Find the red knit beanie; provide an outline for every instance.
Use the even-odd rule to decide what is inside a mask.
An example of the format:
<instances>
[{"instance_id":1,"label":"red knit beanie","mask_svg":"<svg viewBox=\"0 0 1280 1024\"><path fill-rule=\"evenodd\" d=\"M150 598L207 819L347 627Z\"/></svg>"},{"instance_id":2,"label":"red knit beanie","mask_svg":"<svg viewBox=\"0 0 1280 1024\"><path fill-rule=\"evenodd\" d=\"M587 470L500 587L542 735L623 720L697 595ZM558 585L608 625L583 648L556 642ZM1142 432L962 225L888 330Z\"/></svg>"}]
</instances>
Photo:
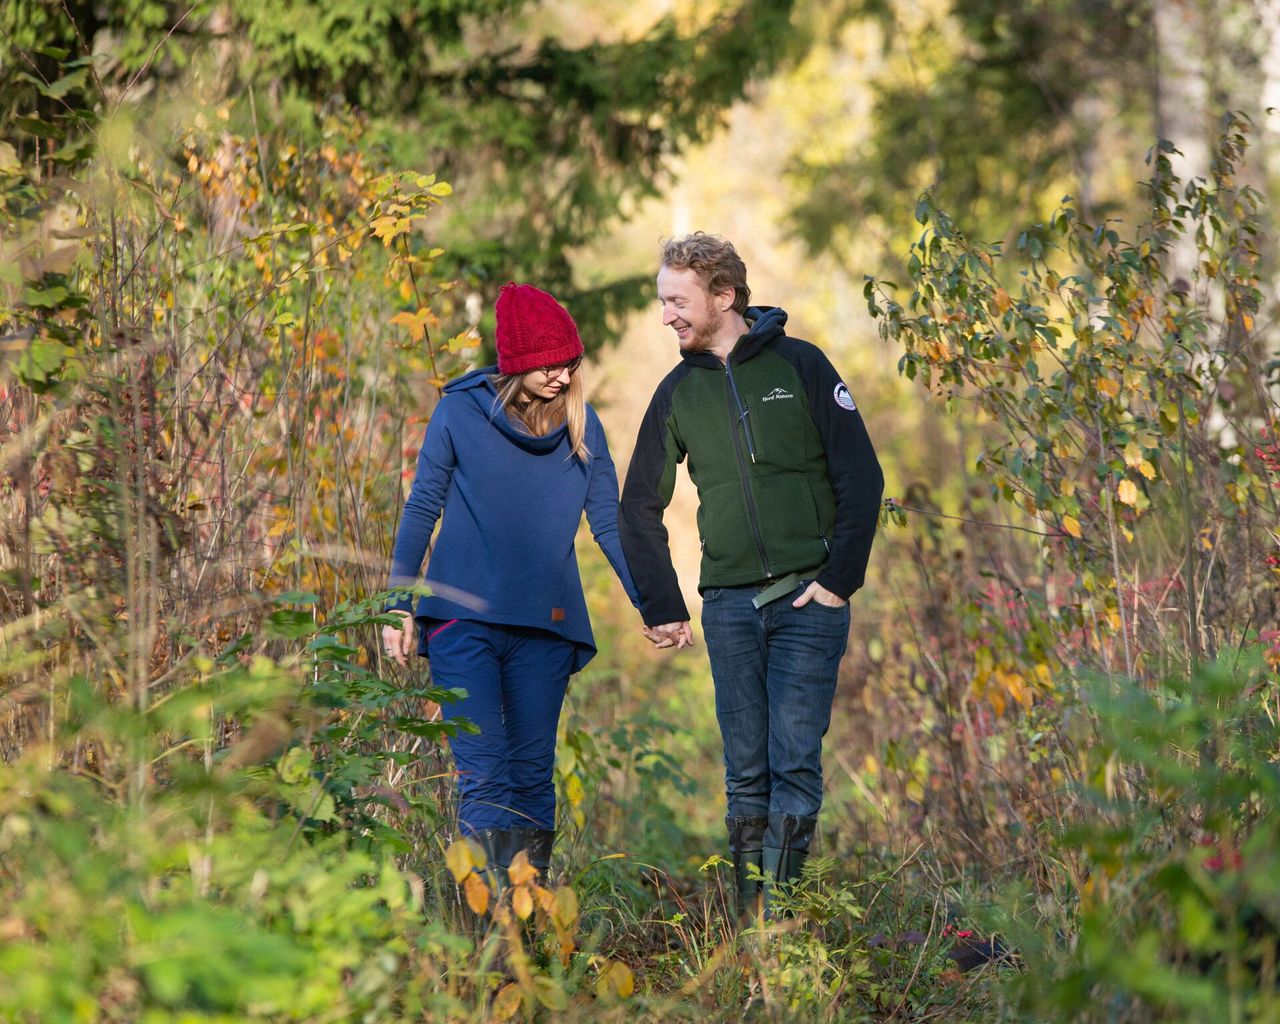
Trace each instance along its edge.
<instances>
[{"instance_id":1,"label":"red knit beanie","mask_svg":"<svg viewBox=\"0 0 1280 1024\"><path fill-rule=\"evenodd\" d=\"M495 304L497 319L496 340L499 372L504 375L524 373L536 368L563 364L583 355L584 349L575 323L571 316L550 294L530 285L511 282L502 288Z\"/></svg>"}]
</instances>

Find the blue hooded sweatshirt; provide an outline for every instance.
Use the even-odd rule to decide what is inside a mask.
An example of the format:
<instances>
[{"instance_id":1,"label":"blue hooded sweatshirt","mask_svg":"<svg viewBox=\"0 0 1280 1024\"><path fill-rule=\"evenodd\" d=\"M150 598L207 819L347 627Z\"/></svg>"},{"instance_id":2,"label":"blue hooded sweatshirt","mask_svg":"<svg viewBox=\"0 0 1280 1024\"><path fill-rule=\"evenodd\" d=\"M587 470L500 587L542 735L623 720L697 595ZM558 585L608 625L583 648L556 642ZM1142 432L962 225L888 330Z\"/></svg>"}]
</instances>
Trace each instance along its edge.
<instances>
[{"instance_id":1,"label":"blue hooded sweatshirt","mask_svg":"<svg viewBox=\"0 0 1280 1024\"><path fill-rule=\"evenodd\" d=\"M585 443L591 454L585 462L572 455L566 425L534 438L506 416L490 380L496 367L477 369L449 384L429 423L392 555L391 587L415 584L434 528L444 512L440 532L430 558L425 581L433 594L419 599L416 612L420 625L419 654L427 654L427 622L462 619L542 629L557 634L577 647L573 673L584 667L596 652L573 544L584 509L592 532L635 606L639 599L621 548L617 525L618 481L600 420L591 405L586 406ZM413 602L406 598L391 607L409 611Z\"/></svg>"}]
</instances>

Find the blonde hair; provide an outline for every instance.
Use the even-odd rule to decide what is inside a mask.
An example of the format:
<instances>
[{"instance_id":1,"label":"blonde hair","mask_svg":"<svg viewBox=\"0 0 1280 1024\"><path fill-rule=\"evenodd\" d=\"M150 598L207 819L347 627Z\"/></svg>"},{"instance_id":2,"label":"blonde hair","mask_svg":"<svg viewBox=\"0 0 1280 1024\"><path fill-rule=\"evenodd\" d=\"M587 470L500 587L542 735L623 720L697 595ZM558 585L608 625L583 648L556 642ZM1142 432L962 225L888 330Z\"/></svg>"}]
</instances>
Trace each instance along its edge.
<instances>
[{"instance_id":1,"label":"blonde hair","mask_svg":"<svg viewBox=\"0 0 1280 1024\"><path fill-rule=\"evenodd\" d=\"M745 265L732 243L718 236L697 231L692 234L662 242L660 265L677 270L692 269L712 295L732 287L736 293L731 309L740 315L744 314L750 302L750 289L747 284L747 273Z\"/></svg>"},{"instance_id":2,"label":"blonde hair","mask_svg":"<svg viewBox=\"0 0 1280 1024\"><path fill-rule=\"evenodd\" d=\"M592 455L585 442L586 410L584 391L579 371L570 375L569 384L552 400L527 396L523 387L525 373L507 374L495 374L491 379L497 393L495 408L501 407L513 421L520 425L532 436L544 436L563 424L567 425L571 454L585 463Z\"/></svg>"}]
</instances>

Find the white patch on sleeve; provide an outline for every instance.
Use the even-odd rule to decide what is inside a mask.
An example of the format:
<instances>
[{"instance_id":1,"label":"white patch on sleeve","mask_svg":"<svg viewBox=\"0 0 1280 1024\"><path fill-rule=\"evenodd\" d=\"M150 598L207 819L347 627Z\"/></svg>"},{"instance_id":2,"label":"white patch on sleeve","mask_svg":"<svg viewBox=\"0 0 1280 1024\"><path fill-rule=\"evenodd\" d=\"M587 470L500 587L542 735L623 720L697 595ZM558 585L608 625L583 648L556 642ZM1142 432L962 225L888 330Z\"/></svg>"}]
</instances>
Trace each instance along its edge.
<instances>
[{"instance_id":1,"label":"white patch on sleeve","mask_svg":"<svg viewBox=\"0 0 1280 1024\"><path fill-rule=\"evenodd\" d=\"M837 405L848 412L856 411L856 406L849 390L843 382L839 382L834 390L834 398Z\"/></svg>"}]
</instances>

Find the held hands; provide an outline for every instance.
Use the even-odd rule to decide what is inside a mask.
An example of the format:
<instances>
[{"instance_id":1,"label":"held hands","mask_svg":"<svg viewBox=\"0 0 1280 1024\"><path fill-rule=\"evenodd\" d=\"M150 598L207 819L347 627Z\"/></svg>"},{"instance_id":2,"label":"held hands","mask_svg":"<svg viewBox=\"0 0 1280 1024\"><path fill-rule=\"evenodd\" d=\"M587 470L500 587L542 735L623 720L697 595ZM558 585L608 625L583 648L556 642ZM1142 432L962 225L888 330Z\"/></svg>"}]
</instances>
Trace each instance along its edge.
<instances>
[{"instance_id":1,"label":"held hands","mask_svg":"<svg viewBox=\"0 0 1280 1024\"><path fill-rule=\"evenodd\" d=\"M651 627L642 625L642 631L646 638L658 649L693 647L693 636L690 621L683 621Z\"/></svg>"},{"instance_id":2,"label":"held hands","mask_svg":"<svg viewBox=\"0 0 1280 1024\"><path fill-rule=\"evenodd\" d=\"M405 667L414 629L414 621L410 612L402 610L395 610L392 614L398 615L401 619L400 627L392 625L384 625L382 632L383 644L385 653L400 665Z\"/></svg>"},{"instance_id":3,"label":"held hands","mask_svg":"<svg viewBox=\"0 0 1280 1024\"><path fill-rule=\"evenodd\" d=\"M800 608L812 601L822 605L833 608L840 608L845 606L848 602L829 591L815 581L810 583L803 593L793 603L793 607Z\"/></svg>"}]
</instances>

